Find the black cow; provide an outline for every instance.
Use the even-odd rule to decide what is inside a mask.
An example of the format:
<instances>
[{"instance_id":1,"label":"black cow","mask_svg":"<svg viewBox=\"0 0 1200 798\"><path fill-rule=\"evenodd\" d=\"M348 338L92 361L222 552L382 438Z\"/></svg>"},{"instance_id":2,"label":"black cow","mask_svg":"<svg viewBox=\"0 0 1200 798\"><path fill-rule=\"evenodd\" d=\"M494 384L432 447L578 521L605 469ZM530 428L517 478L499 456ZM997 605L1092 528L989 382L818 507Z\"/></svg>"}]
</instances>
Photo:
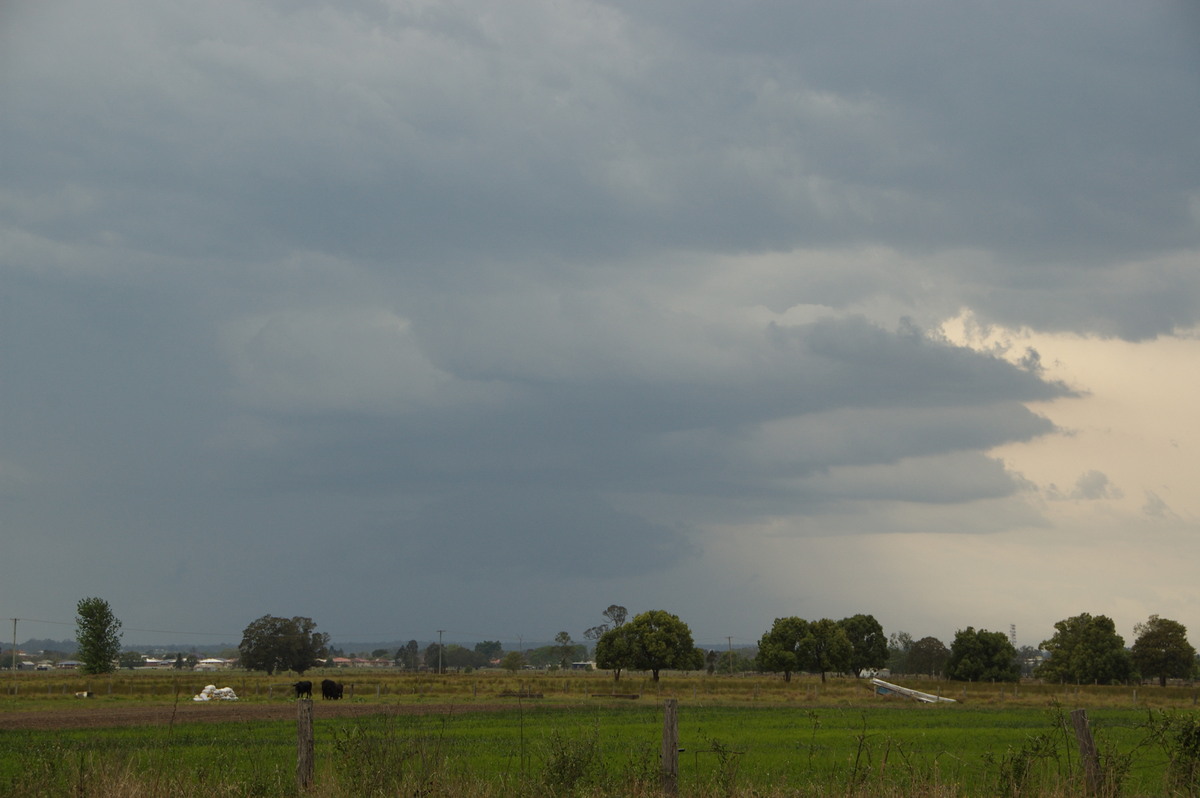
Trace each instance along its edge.
<instances>
[{"instance_id":1,"label":"black cow","mask_svg":"<svg viewBox=\"0 0 1200 798\"><path fill-rule=\"evenodd\" d=\"M329 679L324 679L321 683L321 690L323 699L342 699L344 688L342 684Z\"/></svg>"},{"instance_id":2,"label":"black cow","mask_svg":"<svg viewBox=\"0 0 1200 798\"><path fill-rule=\"evenodd\" d=\"M311 699L312 695L312 681L299 681L293 684L297 698L306 697Z\"/></svg>"}]
</instances>

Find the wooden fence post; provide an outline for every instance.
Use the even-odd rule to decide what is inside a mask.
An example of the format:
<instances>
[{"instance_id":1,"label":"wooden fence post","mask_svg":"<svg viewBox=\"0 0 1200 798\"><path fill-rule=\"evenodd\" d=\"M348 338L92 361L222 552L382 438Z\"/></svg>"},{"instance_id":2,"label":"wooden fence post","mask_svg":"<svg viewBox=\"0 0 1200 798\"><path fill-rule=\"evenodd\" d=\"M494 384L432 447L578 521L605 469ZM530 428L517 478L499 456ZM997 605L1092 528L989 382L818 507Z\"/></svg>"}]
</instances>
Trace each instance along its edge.
<instances>
[{"instance_id":1,"label":"wooden fence post","mask_svg":"<svg viewBox=\"0 0 1200 798\"><path fill-rule=\"evenodd\" d=\"M664 794L673 796L677 794L678 784L678 755L679 751L677 705L677 700L673 698L665 700L664 709L664 722L661 755L661 783Z\"/></svg>"},{"instance_id":2,"label":"wooden fence post","mask_svg":"<svg viewBox=\"0 0 1200 798\"><path fill-rule=\"evenodd\" d=\"M297 755L296 778L298 789L303 792L311 787L314 775L313 705L312 699L297 699L297 706L298 711L297 720Z\"/></svg>"},{"instance_id":3,"label":"wooden fence post","mask_svg":"<svg viewBox=\"0 0 1200 798\"><path fill-rule=\"evenodd\" d=\"M1087 720L1086 709L1077 709L1072 711L1070 716L1079 748L1084 770L1086 791L1088 795L1097 795L1100 789L1101 775L1099 757Z\"/></svg>"}]
</instances>

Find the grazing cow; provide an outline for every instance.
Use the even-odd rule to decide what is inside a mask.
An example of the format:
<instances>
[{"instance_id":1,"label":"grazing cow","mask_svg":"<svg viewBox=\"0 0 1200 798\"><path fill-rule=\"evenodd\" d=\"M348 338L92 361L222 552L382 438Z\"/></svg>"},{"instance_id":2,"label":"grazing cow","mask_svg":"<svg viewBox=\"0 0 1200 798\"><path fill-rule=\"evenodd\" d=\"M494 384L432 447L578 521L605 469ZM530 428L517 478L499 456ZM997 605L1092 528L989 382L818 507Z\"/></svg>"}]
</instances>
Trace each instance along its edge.
<instances>
[{"instance_id":1,"label":"grazing cow","mask_svg":"<svg viewBox=\"0 0 1200 798\"><path fill-rule=\"evenodd\" d=\"M343 684L329 679L324 679L321 683L321 688L323 699L342 699L344 689Z\"/></svg>"},{"instance_id":2,"label":"grazing cow","mask_svg":"<svg viewBox=\"0 0 1200 798\"><path fill-rule=\"evenodd\" d=\"M299 681L293 684L297 699L303 697L312 698L312 681Z\"/></svg>"}]
</instances>

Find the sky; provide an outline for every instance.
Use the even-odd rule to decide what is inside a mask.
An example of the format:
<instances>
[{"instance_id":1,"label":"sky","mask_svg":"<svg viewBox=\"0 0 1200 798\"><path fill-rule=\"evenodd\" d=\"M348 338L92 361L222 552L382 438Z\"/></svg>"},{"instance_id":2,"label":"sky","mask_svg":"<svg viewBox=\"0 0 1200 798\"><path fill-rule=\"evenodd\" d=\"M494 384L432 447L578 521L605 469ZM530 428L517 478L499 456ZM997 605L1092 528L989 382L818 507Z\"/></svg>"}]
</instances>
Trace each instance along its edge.
<instances>
[{"instance_id":1,"label":"sky","mask_svg":"<svg viewBox=\"0 0 1200 798\"><path fill-rule=\"evenodd\" d=\"M10 1L0 11L0 619L21 618L18 637L70 638L78 599L104 597L124 624L126 642L233 642L260 615L309 616L336 640L547 640L566 630L578 641L610 605L675 612L699 641L753 645L777 617L875 616L885 630L945 641L966 627L1016 633L1021 646L1049 639L1056 621L1085 612L1110 616L1128 643L1151 613L1183 622L1200 644L1199 558L1200 136L1200 11L1185 1L1045 0L1035 3L719 0L344 0Z\"/></svg>"}]
</instances>

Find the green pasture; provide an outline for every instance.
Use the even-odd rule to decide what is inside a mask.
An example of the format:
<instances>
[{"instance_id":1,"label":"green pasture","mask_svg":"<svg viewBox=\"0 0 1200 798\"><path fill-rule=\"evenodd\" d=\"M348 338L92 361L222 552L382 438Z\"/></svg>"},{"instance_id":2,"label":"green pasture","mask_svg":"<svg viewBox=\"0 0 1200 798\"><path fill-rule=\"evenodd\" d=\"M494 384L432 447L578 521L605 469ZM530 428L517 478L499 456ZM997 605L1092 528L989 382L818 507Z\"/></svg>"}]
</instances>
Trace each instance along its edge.
<instances>
[{"instance_id":1,"label":"green pasture","mask_svg":"<svg viewBox=\"0 0 1200 798\"><path fill-rule=\"evenodd\" d=\"M1200 795L1200 722L1192 687L1111 687L1052 685L998 685L897 681L959 700L956 704L926 705L876 696L858 679L739 677L670 674L657 683L637 673L615 683L604 674L553 673L417 675L339 672L337 678L355 685L353 703L379 710L358 718L322 717L322 700L314 703L318 795L424 795L465 796L540 795L635 796L656 794L665 698L678 701L680 796L899 796L1084 795L1078 747L1067 717L1070 709L1086 708L1106 774L1105 796ZM193 723L67 731L0 730L0 795L295 795L296 723L282 721ZM31 712L149 703L188 702L206 683L234 687L245 702L291 703L290 676L133 672L86 679L73 674L22 674L0 698L0 711ZM438 705L435 715L405 714L408 705ZM76 689L93 691L92 699L74 699Z\"/></svg>"},{"instance_id":2,"label":"green pasture","mask_svg":"<svg viewBox=\"0 0 1200 798\"><path fill-rule=\"evenodd\" d=\"M858 790L853 794L954 795L1069 794L1079 772L1078 752L1060 708L977 708L916 705L800 708L773 706L683 706L679 706L680 792L684 795L736 795L769 788L772 795L815 795ZM438 715L381 714L349 719L318 719L315 724L319 782L332 794L395 794L402 785L474 785L471 794L560 794L588 790L597 795L633 794L632 786L654 784L662 731L662 709L650 704L517 707L497 712L450 712ZM76 731L0 731L0 794L68 794L108 770L118 770L123 778L170 784L175 794L293 794L296 742L295 722L252 722L118 728ZM1171 752L1154 737L1156 710L1108 709L1088 713L1107 766L1115 768L1121 795L1195 795L1191 789L1169 792L1166 765Z\"/></svg>"}]
</instances>

